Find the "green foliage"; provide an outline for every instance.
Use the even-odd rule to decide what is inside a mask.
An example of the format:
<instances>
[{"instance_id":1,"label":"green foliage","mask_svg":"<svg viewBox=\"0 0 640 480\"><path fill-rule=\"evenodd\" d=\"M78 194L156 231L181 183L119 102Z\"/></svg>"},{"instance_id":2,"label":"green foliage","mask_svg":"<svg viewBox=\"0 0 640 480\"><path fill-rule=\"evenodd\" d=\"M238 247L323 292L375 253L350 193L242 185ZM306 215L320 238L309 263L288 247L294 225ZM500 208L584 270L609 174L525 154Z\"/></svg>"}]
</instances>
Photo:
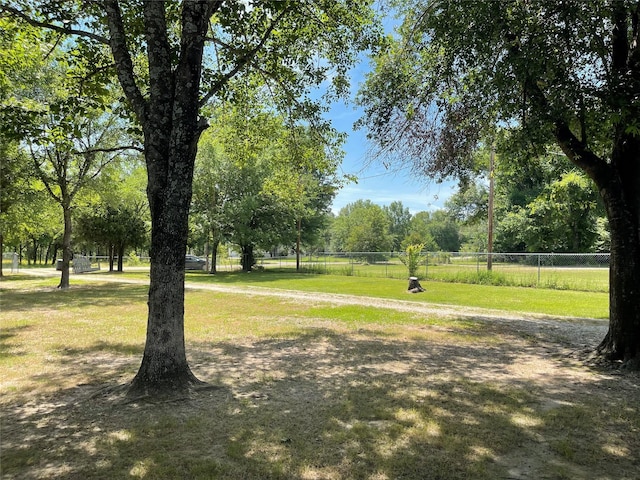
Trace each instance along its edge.
<instances>
[{"instance_id":1,"label":"green foliage","mask_svg":"<svg viewBox=\"0 0 640 480\"><path fill-rule=\"evenodd\" d=\"M393 238L392 250L397 251L401 249L403 241L409 232L412 216L408 208L404 207L401 201L393 201L390 205L382 207L389 217L390 224L389 231Z\"/></svg>"},{"instance_id":2,"label":"green foliage","mask_svg":"<svg viewBox=\"0 0 640 480\"><path fill-rule=\"evenodd\" d=\"M409 234L402 243L403 249L409 245L419 243L424 245L425 250L430 251L458 251L460 247L461 241L459 231L459 227L454 220L446 211L440 210L434 212L420 211L412 217L409 229Z\"/></svg>"},{"instance_id":3,"label":"green foliage","mask_svg":"<svg viewBox=\"0 0 640 480\"><path fill-rule=\"evenodd\" d=\"M407 246L404 253L399 256L400 261L408 268L408 277L417 277L419 267L424 263L425 255L423 255L424 244L413 244Z\"/></svg>"},{"instance_id":4,"label":"green foliage","mask_svg":"<svg viewBox=\"0 0 640 480\"><path fill-rule=\"evenodd\" d=\"M632 132L637 120L632 92L636 85L631 78L634 66L611 75L612 50L620 46L612 41L600 42L596 39L610 39L614 30L609 27L619 19L628 29L635 6L614 2L616 9L603 2L571 2L560 4L551 0L539 1L534 5L514 0L498 2L464 2L396 1L396 7L403 21L386 49L375 58L375 67L358 97L366 110L361 123L368 128L369 136L383 149L404 155L418 172L444 176L463 173L472 166L472 157L481 135L493 135L492 129L495 124L509 124L518 135L511 138L527 151L554 139L554 122L565 122L578 138L584 134L589 135L592 151L597 155L608 155L614 140L608 135L615 123ZM633 42L632 33L624 31L629 37L621 40ZM616 88L626 84L628 89Z\"/></svg>"},{"instance_id":5,"label":"green foliage","mask_svg":"<svg viewBox=\"0 0 640 480\"><path fill-rule=\"evenodd\" d=\"M574 171L566 174L550 185L534 200L527 207L529 211L529 227L526 231L528 248L532 251L575 252L584 252L591 251L595 242L597 233L596 228L596 194L591 181L582 174Z\"/></svg>"},{"instance_id":6,"label":"green foliage","mask_svg":"<svg viewBox=\"0 0 640 480\"><path fill-rule=\"evenodd\" d=\"M107 204L100 207L94 206L91 211L86 212L79 217L76 230L79 239L87 243L105 247L107 251L123 255L127 247L139 247L147 243L147 229L144 221L137 212L126 206L114 207Z\"/></svg>"},{"instance_id":7,"label":"green foliage","mask_svg":"<svg viewBox=\"0 0 640 480\"><path fill-rule=\"evenodd\" d=\"M489 193L486 185L476 182L470 182L460 186L459 190L448 199L445 204L447 212L450 216L463 224L467 225L480 223L486 221L488 213L488 199Z\"/></svg>"},{"instance_id":8,"label":"green foliage","mask_svg":"<svg viewBox=\"0 0 640 480\"><path fill-rule=\"evenodd\" d=\"M289 126L280 115L274 114L268 98L255 91L243 89L244 103L236 106L226 104L213 111L212 121L216 126L202 136L194 176L193 221L199 225L211 242L228 241L240 247L251 245L266 250L282 245L288 248L296 243L297 228L300 224L301 240L311 243L323 226L325 217L339 182L336 175L339 139L326 130L324 136L310 128Z\"/></svg>"},{"instance_id":9,"label":"green foliage","mask_svg":"<svg viewBox=\"0 0 640 480\"><path fill-rule=\"evenodd\" d=\"M368 200L359 200L343 207L334 221L332 227L332 240L334 247L337 251L354 252L381 252L390 251L393 239L389 231L389 217L381 207Z\"/></svg>"}]
</instances>

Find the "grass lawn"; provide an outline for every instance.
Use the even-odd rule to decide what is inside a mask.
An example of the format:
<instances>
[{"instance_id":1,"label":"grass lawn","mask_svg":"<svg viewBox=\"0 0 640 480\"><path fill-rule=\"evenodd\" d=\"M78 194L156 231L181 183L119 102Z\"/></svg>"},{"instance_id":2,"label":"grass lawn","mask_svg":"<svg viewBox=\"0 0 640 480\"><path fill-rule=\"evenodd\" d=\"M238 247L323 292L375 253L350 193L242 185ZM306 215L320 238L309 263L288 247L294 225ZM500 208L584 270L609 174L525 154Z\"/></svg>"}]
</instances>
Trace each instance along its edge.
<instances>
[{"instance_id":1,"label":"grass lawn","mask_svg":"<svg viewBox=\"0 0 640 480\"><path fill-rule=\"evenodd\" d=\"M224 272L212 275L202 272L192 272L187 274L187 281L231 285L238 285L244 288L251 286L260 286L282 289L357 295L451 305L460 305L517 312L533 312L541 314L591 318L608 319L609 298L608 293L600 292L571 291L516 287L423 281L421 283L426 289L426 293L414 295L405 293L408 283L406 279L400 279L288 273L264 271L247 273L237 272Z\"/></svg>"},{"instance_id":2,"label":"grass lawn","mask_svg":"<svg viewBox=\"0 0 640 480\"><path fill-rule=\"evenodd\" d=\"M0 451L1 479L46 478L85 479L443 479L636 479L640 466L640 380L636 374L605 371L589 366L578 338L598 339L606 322L556 321L523 330L521 322L427 316L392 309L313 302L303 303L284 298L187 290L185 331L189 360L195 375L218 388L199 391L181 400L128 403L116 387L132 379L139 365L146 333L146 285L91 282L73 276L70 291L55 290L58 278L38 279L13 274L0 283L2 445ZM495 308L500 296L513 312L542 301L528 298L519 307L509 298L539 291L501 287L456 292L428 282L426 296L409 296L400 288L407 282L344 277L240 274L215 276L188 274L188 281L218 282L230 285L323 291L446 303L473 299L474 305ZM566 303L563 315L584 316L572 303L586 303L590 294ZM606 312L606 300L591 306Z\"/></svg>"}]
</instances>

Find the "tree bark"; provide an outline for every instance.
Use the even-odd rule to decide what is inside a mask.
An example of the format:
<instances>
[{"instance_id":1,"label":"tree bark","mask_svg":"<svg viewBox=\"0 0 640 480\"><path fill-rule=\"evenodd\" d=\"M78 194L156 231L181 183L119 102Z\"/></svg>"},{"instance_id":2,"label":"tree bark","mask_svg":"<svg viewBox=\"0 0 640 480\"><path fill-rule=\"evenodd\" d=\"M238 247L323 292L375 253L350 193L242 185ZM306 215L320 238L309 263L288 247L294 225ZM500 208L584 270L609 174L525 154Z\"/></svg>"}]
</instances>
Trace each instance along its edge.
<instances>
[{"instance_id":1,"label":"tree bark","mask_svg":"<svg viewBox=\"0 0 640 480\"><path fill-rule=\"evenodd\" d=\"M253 245L241 245L241 260L242 270L245 272L250 272L255 262L254 252Z\"/></svg>"},{"instance_id":2,"label":"tree bark","mask_svg":"<svg viewBox=\"0 0 640 480\"><path fill-rule=\"evenodd\" d=\"M640 186L640 138L622 134L613 155L611 173L595 179L599 188L607 210L611 236L610 277L610 312L609 331L597 349L610 360L619 361L632 368L640 368Z\"/></svg>"},{"instance_id":3,"label":"tree bark","mask_svg":"<svg viewBox=\"0 0 640 480\"><path fill-rule=\"evenodd\" d=\"M129 97L137 111L143 130L148 179L147 195L151 214L151 263L147 333L144 353L140 369L129 387L129 395L154 395L188 391L189 387L201 383L192 373L187 362L184 338L184 298L185 256L188 232L188 216L192 194L192 181L198 140L203 129L199 122L199 90L203 49L208 23L210 6L203 2L184 3L182 9L182 36L179 61L174 71L172 64L172 51L168 39L163 2L147 1L144 5L144 18L149 66L149 100L145 102L137 90ZM118 68L124 88L136 88L131 78L132 71L124 71ZM114 43L112 49L117 64L124 59L115 50L127 46ZM118 18L112 16L111 20L117 22Z\"/></svg>"},{"instance_id":4,"label":"tree bark","mask_svg":"<svg viewBox=\"0 0 640 480\"><path fill-rule=\"evenodd\" d=\"M68 289L70 284L70 265L72 254L71 242L72 230L71 207L64 202L62 203L64 222L64 229L62 245L62 250L63 254L62 258L61 279L58 288L64 289Z\"/></svg>"},{"instance_id":5,"label":"tree bark","mask_svg":"<svg viewBox=\"0 0 640 480\"><path fill-rule=\"evenodd\" d=\"M163 149L149 148L147 155L149 182L148 193L152 220L150 257L151 261L147 332L144 353L141 366L130 387L130 395L153 395L183 391L192 385L200 383L192 373L187 363L184 339L184 296L185 258L188 230L188 212L191 199L191 178L196 155L173 148L165 151L164 158L159 157ZM170 182L162 175L163 169L158 168L158 163L165 163L173 174Z\"/></svg>"}]
</instances>

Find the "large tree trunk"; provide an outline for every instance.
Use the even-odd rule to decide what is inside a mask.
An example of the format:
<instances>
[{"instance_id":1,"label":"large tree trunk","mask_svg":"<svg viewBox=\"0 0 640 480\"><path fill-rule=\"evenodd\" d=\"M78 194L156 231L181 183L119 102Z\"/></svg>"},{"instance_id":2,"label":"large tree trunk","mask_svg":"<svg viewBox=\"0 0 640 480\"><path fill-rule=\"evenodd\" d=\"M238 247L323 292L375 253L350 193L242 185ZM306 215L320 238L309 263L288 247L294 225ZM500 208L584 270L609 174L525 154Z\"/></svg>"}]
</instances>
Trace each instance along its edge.
<instances>
[{"instance_id":1,"label":"large tree trunk","mask_svg":"<svg viewBox=\"0 0 640 480\"><path fill-rule=\"evenodd\" d=\"M627 138L613 154L612 165L617 166L605 180L598 183L607 211L611 236L610 281L610 315L609 330L598 350L611 360L621 361L633 368L640 368L640 139Z\"/></svg>"},{"instance_id":2,"label":"large tree trunk","mask_svg":"<svg viewBox=\"0 0 640 480\"><path fill-rule=\"evenodd\" d=\"M159 226L156 221L152 227L150 287L149 292L147 333L144 353L141 366L130 387L129 395L153 395L185 391L192 385L200 383L192 373L187 362L184 337L184 275L185 271L184 248L174 248L186 246L182 226L184 215L179 208L170 208L161 214L156 211L154 217L164 217Z\"/></svg>"},{"instance_id":3,"label":"large tree trunk","mask_svg":"<svg viewBox=\"0 0 640 480\"><path fill-rule=\"evenodd\" d=\"M158 2L144 2L144 17L148 48L150 90L148 103L143 112L137 112L143 127L148 180L147 193L151 216L151 262L147 334L142 364L129 389L129 395L152 395L187 391L190 386L201 383L192 373L187 362L184 338L184 295L185 259L188 231L188 217L192 194L192 181L198 140L203 129L199 122L199 90L204 38L208 24L208 6L203 3L185 3L182 10L183 34L179 64L174 71L172 67L172 53L166 34L163 3Z\"/></svg>"},{"instance_id":4,"label":"large tree trunk","mask_svg":"<svg viewBox=\"0 0 640 480\"><path fill-rule=\"evenodd\" d=\"M253 245L241 245L241 261L242 271L246 272L250 272L254 266L255 262L254 250Z\"/></svg>"},{"instance_id":5,"label":"large tree trunk","mask_svg":"<svg viewBox=\"0 0 640 480\"><path fill-rule=\"evenodd\" d=\"M64 289L68 289L70 284L70 265L72 254L71 242L72 230L71 210L70 206L63 203L64 231L63 235L62 250L63 254L62 258L61 275L60 283L59 283L58 288Z\"/></svg>"},{"instance_id":6,"label":"large tree trunk","mask_svg":"<svg viewBox=\"0 0 640 480\"><path fill-rule=\"evenodd\" d=\"M147 148L147 160L149 176L148 194L152 220L150 257L151 261L147 333L142 364L130 387L130 395L152 395L184 391L191 385L200 383L192 373L187 363L184 336L184 298L185 258L188 230L188 213L191 200L191 180L195 158L195 152L178 151L174 148L165 159L155 157L152 149ZM168 183L156 165L162 162L168 165L172 181Z\"/></svg>"}]
</instances>

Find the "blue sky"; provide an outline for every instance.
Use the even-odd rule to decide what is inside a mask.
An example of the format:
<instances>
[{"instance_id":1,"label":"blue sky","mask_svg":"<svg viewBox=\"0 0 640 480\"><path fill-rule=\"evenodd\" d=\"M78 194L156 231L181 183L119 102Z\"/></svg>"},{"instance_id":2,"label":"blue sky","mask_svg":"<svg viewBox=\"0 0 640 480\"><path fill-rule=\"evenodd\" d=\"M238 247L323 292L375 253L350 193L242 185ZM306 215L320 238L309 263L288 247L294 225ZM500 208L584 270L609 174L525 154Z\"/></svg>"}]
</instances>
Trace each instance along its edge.
<instances>
[{"instance_id":1,"label":"blue sky","mask_svg":"<svg viewBox=\"0 0 640 480\"><path fill-rule=\"evenodd\" d=\"M444 207L444 203L457 189L457 182L438 183L423 177L417 178L398 165L393 165L387 170L379 160L373 160L370 153L372 146L366 138L366 131L353 129L354 124L363 114L353 103L349 105L337 102L326 116L336 129L347 134L348 138L344 147L346 154L341 168L343 173L358 176L358 182L348 184L340 190L333 203L332 209L336 215L343 206L361 199L371 201L382 206L387 205L394 201L399 201L413 213L436 210ZM366 59L352 71L352 96L356 93L368 69L368 63Z\"/></svg>"},{"instance_id":2,"label":"blue sky","mask_svg":"<svg viewBox=\"0 0 640 480\"><path fill-rule=\"evenodd\" d=\"M382 206L387 205L394 201L399 201L414 214L421 211L431 211L444 208L444 203L457 189L457 182L453 181L442 183L423 177L417 178L406 169L402 169L399 165L392 165L388 170L383 166L380 160L376 161L371 158L370 151L372 146L366 138L366 131L362 130L354 131L353 125L363 114L352 101L351 104L335 103L327 115L336 129L347 134L348 138L344 148L346 154L342 166L342 173L358 176L358 182L349 184L342 188L334 200L332 209L336 215L343 206L361 199L369 200ZM370 68L369 61L366 55L360 55L361 62L351 70L351 94L354 98L360 85L364 80ZM384 28L387 33L394 35L395 25L400 21L395 16L387 12L383 19Z\"/></svg>"}]
</instances>

